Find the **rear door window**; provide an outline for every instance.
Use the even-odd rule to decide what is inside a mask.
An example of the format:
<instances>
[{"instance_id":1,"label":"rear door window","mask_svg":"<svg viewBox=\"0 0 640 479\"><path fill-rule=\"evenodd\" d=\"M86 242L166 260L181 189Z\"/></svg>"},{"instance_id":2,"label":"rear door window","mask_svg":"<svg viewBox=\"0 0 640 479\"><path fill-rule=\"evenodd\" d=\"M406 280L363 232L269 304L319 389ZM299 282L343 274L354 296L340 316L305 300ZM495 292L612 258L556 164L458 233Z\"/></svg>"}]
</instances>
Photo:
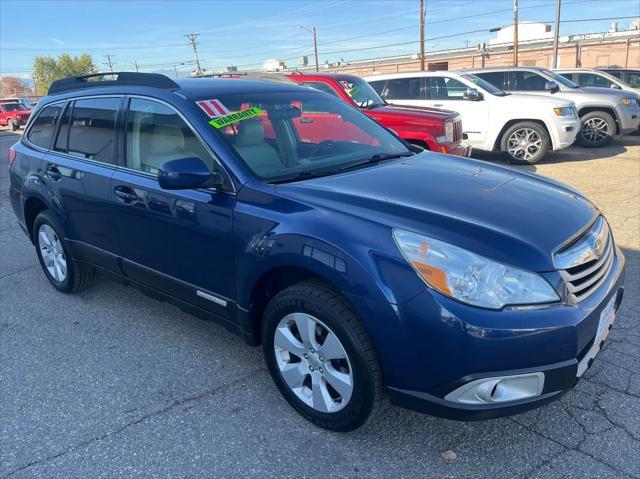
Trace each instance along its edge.
<instances>
[{"instance_id":1,"label":"rear door window","mask_svg":"<svg viewBox=\"0 0 640 479\"><path fill-rule=\"evenodd\" d=\"M70 155L105 163L116 164L116 158L114 145L116 133L115 127L117 115L122 98L114 97L94 98L76 100L73 106L68 134L68 144L66 152Z\"/></svg>"},{"instance_id":2,"label":"rear door window","mask_svg":"<svg viewBox=\"0 0 640 479\"><path fill-rule=\"evenodd\" d=\"M58 103L58 104L46 106L41 110L31 127L27 136L28 141L34 145L43 148L49 148L56 123L63 109L64 103Z\"/></svg>"}]
</instances>

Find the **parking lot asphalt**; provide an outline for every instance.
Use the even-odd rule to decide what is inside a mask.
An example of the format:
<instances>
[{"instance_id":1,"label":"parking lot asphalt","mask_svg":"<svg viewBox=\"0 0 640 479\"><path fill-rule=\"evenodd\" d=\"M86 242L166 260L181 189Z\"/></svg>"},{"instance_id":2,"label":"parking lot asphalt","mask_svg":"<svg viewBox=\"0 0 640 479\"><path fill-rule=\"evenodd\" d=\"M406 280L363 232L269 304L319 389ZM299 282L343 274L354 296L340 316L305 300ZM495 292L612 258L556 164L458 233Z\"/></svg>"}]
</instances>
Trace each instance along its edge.
<instances>
[{"instance_id":1,"label":"parking lot asphalt","mask_svg":"<svg viewBox=\"0 0 640 479\"><path fill-rule=\"evenodd\" d=\"M57 293L40 270L33 247L17 224L9 203L6 151L18 136L0 131L0 437L0 478L55 477L292 477L446 477L539 478L640 477L640 137L626 137L601 150L575 148L551 154L543 164L526 168L571 184L593 199L609 218L618 244L627 256L626 294L619 316L601 353L575 389L543 408L509 418L470 423L449 421L387 406L378 419L352 434L330 433L310 425L288 406L270 379L259 348L251 348L219 326L190 317L178 309L101 278L87 291L74 297ZM482 155L483 160L499 161L494 155Z\"/></svg>"}]
</instances>

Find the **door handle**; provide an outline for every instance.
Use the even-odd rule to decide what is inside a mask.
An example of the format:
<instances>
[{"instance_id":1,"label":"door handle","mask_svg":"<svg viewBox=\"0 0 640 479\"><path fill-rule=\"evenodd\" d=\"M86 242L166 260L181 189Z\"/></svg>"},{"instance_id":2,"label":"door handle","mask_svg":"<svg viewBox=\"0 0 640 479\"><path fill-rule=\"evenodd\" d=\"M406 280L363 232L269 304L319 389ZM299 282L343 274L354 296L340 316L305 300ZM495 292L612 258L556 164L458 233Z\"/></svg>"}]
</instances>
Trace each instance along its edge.
<instances>
[{"instance_id":1,"label":"door handle","mask_svg":"<svg viewBox=\"0 0 640 479\"><path fill-rule=\"evenodd\" d=\"M138 197L134 190L126 186L118 186L114 188L114 192L116 196L121 201L126 204L132 203L138 199Z\"/></svg>"},{"instance_id":2,"label":"door handle","mask_svg":"<svg viewBox=\"0 0 640 479\"><path fill-rule=\"evenodd\" d=\"M437 107L441 107L445 105L441 104L435 104L432 106Z\"/></svg>"},{"instance_id":3,"label":"door handle","mask_svg":"<svg viewBox=\"0 0 640 479\"><path fill-rule=\"evenodd\" d=\"M299 123L303 124L304 123L313 123L313 119L309 118L305 118L301 117L299 120Z\"/></svg>"},{"instance_id":4,"label":"door handle","mask_svg":"<svg viewBox=\"0 0 640 479\"><path fill-rule=\"evenodd\" d=\"M62 176L61 172L60 171L57 167L57 166L51 164L49 165L48 165L46 169L45 174L49 179L53 181L57 181L61 180Z\"/></svg>"}]
</instances>

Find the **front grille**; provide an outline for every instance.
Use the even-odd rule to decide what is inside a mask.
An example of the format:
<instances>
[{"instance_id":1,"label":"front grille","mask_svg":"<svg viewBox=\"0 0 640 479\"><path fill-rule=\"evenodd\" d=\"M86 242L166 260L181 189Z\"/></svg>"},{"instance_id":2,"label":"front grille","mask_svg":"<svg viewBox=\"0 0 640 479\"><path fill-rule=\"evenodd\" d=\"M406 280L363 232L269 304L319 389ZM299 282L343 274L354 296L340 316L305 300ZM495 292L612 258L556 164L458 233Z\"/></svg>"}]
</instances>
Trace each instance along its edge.
<instances>
[{"instance_id":1,"label":"front grille","mask_svg":"<svg viewBox=\"0 0 640 479\"><path fill-rule=\"evenodd\" d=\"M564 280L570 297L573 303L577 303L585 299L595 292L606 278L613 265L615 257L615 249L610 229L604 218L599 217L589 230L576 240L557 254L555 258L560 274Z\"/></svg>"},{"instance_id":2,"label":"front grille","mask_svg":"<svg viewBox=\"0 0 640 479\"><path fill-rule=\"evenodd\" d=\"M453 123L453 143L456 143L461 141L463 137L462 126L462 122L460 118L458 117Z\"/></svg>"}]
</instances>

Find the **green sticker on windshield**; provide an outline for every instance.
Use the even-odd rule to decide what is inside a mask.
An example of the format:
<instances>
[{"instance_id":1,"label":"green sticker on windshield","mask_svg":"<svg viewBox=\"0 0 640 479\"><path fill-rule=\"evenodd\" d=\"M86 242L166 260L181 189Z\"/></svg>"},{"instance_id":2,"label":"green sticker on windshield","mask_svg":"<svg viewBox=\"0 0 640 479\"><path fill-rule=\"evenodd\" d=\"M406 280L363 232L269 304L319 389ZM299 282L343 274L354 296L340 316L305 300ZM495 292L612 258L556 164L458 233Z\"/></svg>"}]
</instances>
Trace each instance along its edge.
<instances>
[{"instance_id":1,"label":"green sticker on windshield","mask_svg":"<svg viewBox=\"0 0 640 479\"><path fill-rule=\"evenodd\" d=\"M233 113L220 117L212 119L209 124L216 128L222 128L227 126L233 123L251 118L259 115L264 113L264 111L256 107L251 107L251 108Z\"/></svg>"}]
</instances>

